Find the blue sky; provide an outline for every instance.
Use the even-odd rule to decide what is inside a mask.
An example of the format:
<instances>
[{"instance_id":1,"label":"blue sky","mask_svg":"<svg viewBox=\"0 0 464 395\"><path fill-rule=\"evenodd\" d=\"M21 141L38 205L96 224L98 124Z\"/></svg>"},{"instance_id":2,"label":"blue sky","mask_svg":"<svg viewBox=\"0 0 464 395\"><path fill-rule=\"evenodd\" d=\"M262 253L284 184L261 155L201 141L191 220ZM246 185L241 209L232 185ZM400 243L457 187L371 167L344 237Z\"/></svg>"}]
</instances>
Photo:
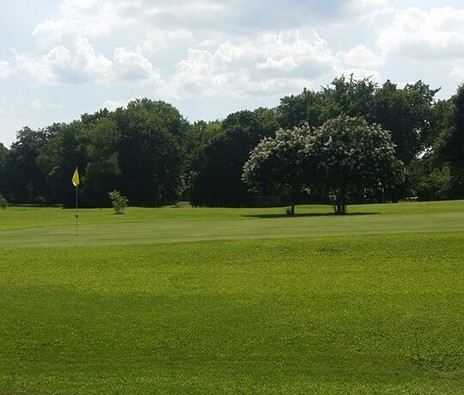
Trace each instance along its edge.
<instances>
[{"instance_id":1,"label":"blue sky","mask_svg":"<svg viewBox=\"0 0 464 395\"><path fill-rule=\"evenodd\" d=\"M189 0L0 0L0 142L8 146L15 140L16 132L25 126L37 129L58 122L67 122L106 107L112 110L136 98L144 97L171 102L189 121L222 119L235 110L277 106L282 96L300 93L304 87L316 90L328 84L336 76L353 73L358 79L369 76L380 84L389 79L401 85L421 79L435 88L442 87L438 98L449 98L464 79L464 6L462 1L358 0Z\"/></svg>"}]
</instances>

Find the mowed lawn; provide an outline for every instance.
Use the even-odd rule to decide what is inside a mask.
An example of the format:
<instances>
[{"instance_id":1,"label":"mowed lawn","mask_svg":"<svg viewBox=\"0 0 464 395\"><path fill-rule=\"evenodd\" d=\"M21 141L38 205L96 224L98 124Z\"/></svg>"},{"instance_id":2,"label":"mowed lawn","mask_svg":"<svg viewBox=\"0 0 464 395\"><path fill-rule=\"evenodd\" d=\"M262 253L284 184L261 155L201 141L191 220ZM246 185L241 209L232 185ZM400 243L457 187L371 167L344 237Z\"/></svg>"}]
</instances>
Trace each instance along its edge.
<instances>
[{"instance_id":1,"label":"mowed lawn","mask_svg":"<svg viewBox=\"0 0 464 395\"><path fill-rule=\"evenodd\" d=\"M427 394L463 394L464 383L464 202L454 202L351 206L349 216L331 216L329 206L298 206L299 217L291 218L282 215L285 209L195 209L191 208L127 209L126 215L112 215L110 210L80 210L77 238L73 211L60 209L10 208L0 213L0 394Z\"/></svg>"}]
</instances>

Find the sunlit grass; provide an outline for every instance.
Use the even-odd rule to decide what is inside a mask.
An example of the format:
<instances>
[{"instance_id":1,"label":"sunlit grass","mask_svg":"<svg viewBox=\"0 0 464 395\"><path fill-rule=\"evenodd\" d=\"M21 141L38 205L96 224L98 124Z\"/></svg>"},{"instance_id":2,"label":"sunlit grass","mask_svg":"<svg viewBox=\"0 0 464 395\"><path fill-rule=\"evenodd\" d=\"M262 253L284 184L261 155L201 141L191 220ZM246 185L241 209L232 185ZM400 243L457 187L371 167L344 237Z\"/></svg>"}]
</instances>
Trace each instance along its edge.
<instances>
[{"instance_id":1,"label":"sunlit grass","mask_svg":"<svg viewBox=\"0 0 464 395\"><path fill-rule=\"evenodd\" d=\"M352 216L340 217L329 215L330 207L299 207L299 218L281 217L283 209L128 209L125 215L115 216L108 210L86 210L81 213L82 233L73 237L73 211L57 209L31 209L21 229L0 231L2 246L0 257L0 393L15 394L178 394L235 393L266 394L461 394L464 377L464 261L463 203L352 206ZM41 228L43 248L19 238L37 230L34 221L43 216L47 218ZM23 215L20 209L0 211L0 219L14 227L14 217ZM178 234L188 223L193 237L199 237L202 226L204 241L187 242L188 232ZM57 247L53 247L53 237L63 237ZM84 236L84 230L96 229L91 237ZM98 230L106 229L108 240L98 234ZM17 239L3 238L17 231ZM166 232L165 243L156 239ZM71 224L61 224L70 214ZM137 234L146 242L137 245Z\"/></svg>"}]
</instances>

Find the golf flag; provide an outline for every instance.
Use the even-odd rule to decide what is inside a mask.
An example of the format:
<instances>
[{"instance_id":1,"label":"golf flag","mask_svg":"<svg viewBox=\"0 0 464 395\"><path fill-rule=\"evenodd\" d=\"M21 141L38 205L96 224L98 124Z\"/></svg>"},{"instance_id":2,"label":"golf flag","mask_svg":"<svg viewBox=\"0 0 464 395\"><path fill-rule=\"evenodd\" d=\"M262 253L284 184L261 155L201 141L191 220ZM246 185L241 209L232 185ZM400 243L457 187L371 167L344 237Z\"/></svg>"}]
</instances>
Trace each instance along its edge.
<instances>
[{"instance_id":1,"label":"golf flag","mask_svg":"<svg viewBox=\"0 0 464 395\"><path fill-rule=\"evenodd\" d=\"M76 168L73 175L72 180L72 184L76 187L78 186L80 182L79 181L79 176L78 169L76 166Z\"/></svg>"}]
</instances>

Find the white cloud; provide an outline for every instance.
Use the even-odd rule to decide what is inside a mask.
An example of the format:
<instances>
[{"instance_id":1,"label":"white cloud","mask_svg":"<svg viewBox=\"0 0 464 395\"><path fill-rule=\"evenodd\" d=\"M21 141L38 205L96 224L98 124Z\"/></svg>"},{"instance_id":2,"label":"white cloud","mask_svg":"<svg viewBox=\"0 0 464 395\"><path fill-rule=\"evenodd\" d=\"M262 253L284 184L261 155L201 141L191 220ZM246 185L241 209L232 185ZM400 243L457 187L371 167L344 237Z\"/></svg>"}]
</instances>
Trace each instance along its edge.
<instances>
[{"instance_id":1,"label":"white cloud","mask_svg":"<svg viewBox=\"0 0 464 395\"><path fill-rule=\"evenodd\" d=\"M363 44L359 44L352 48L348 51L341 51L337 52L336 57L340 63L340 67L345 68L364 70L370 75L375 72L374 70L378 69L381 63L381 58ZM366 70L371 70L370 72Z\"/></svg>"},{"instance_id":2,"label":"white cloud","mask_svg":"<svg viewBox=\"0 0 464 395\"><path fill-rule=\"evenodd\" d=\"M169 46L177 42L193 42L193 35L190 31L183 29L172 29L166 30L149 28L146 33L140 44L137 44L136 48L137 52L148 54L151 54L160 50L165 49L169 49Z\"/></svg>"},{"instance_id":3,"label":"white cloud","mask_svg":"<svg viewBox=\"0 0 464 395\"><path fill-rule=\"evenodd\" d=\"M70 66L78 72L82 72L84 75L89 77L98 81L100 79L105 80L109 79L112 73L112 62L103 55L98 55L87 38L79 38L76 47L75 56Z\"/></svg>"},{"instance_id":4,"label":"white cloud","mask_svg":"<svg viewBox=\"0 0 464 395\"><path fill-rule=\"evenodd\" d=\"M141 54L136 52L128 51L124 48L119 47L114 50L114 71L119 78L132 81L143 80L155 80L159 83L161 80L161 76L154 68L150 61Z\"/></svg>"},{"instance_id":5,"label":"white cloud","mask_svg":"<svg viewBox=\"0 0 464 395\"><path fill-rule=\"evenodd\" d=\"M437 61L460 58L464 57L464 9L458 9L450 7L434 8L428 10L424 10L414 7L397 10L391 26L381 33L378 40L378 45L387 54L392 53L418 60Z\"/></svg>"},{"instance_id":6,"label":"white cloud","mask_svg":"<svg viewBox=\"0 0 464 395\"><path fill-rule=\"evenodd\" d=\"M457 83L462 84L464 81L464 63L461 64L454 67L453 68L450 74L450 75Z\"/></svg>"},{"instance_id":7,"label":"white cloud","mask_svg":"<svg viewBox=\"0 0 464 395\"><path fill-rule=\"evenodd\" d=\"M51 85L85 83L94 83L99 84L110 83L136 82L142 80L148 80L160 84L161 76L154 68L150 61L141 54L119 47L115 49L112 59L97 53L87 38L79 37L74 45L70 48L60 45L54 47L41 56L34 56L26 54L17 55L18 67L29 75L38 85Z\"/></svg>"},{"instance_id":8,"label":"white cloud","mask_svg":"<svg viewBox=\"0 0 464 395\"><path fill-rule=\"evenodd\" d=\"M0 60L0 79L8 79L14 72L14 71L11 67L9 62Z\"/></svg>"},{"instance_id":9,"label":"white cloud","mask_svg":"<svg viewBox=\"0 0 464 395\"><path fill-rule=\"evenodd\" d=\"M362 44L359 44L347 51L340 51L336 54L336 58L339 63L339 69L337 74L349 75L353 74L354 78L359 79L366 78L370 78L374 81L379 80L379 74L378 69L381 63L381 59L372 51L366 46Z\"/></svg>"},{"instance_id":10,"label":"white cloud","mask_svg":"<svg viewBox=\"0 0 464 395\"><path fill-rule=\"evenodd\" d=\"M328 65L334 60L326 42L313 30L307 31L294 31L278 34L268 34L261 38L257 43L259 55L266 60L257 65L258 69L270 69L288 71L295 70L300 67L305 66L310 66L316 64L321 64Z\"/></svg>"},{"instance_id":11,"label":"white cloud","mask_svg":"<svg viewBox=\"0 0 464 395\"><path fill-rule=\"evenodd\" d=\"M222 43L214 51L193 48L189 49L187 57L177 63L175 75L164 90L172 96L177 97L225 95L240 96L252 94L277 94L289 88L296 80L300 84L302 80L309 79L334 70L336 61L327 44L313 29L301 31L288 31L284 33L274 34L268 33L245 39L238 39L233 42L229 40Z\"/></svg>"},{"instance_id":12,"label":"white cloud","mask_svg":"<svg viewBox=\"0 0 464 395\"><path fill-rule=\"evenodd\" d=\"M34 109L39 111L46 110L51 110L55 109L58 110L63 108L64 107L60 104L53 103L47 102L43 102L38 99L35 99L31 104L30 102L30 107Z\"/></svg>"},{"instance_id":13,"label":"white cloud","mask_svg":"<svg viewBox=\"0 0 464 395\"><path fill-rule=\"evenodd\" d=\"M79 36L92 37L106 35L115 30L120 28L125 25L123 7L125 1L97 0L64 0L61 7L60 18L57 20L48 20L40 24L34 29L33 34L35 36L45 44L60 42L63 38L68 36L75 37Z\"/></svg>"},{"instance_id":14,"label":"white cloud","mask_svg":"<svg viewBox=\"0 0 464 395\"><path fill-rule=\"evenodd\" d=\"M62 40L64 32L63 31L63 23L48 20L36 26L32 34L32 35L38 38L41 45L46 48L55 45L59 44Z\"/></svg>"},{"instance_id":15,"label":"white cloud","mask_svg":"<svg viewBox=\"0 0 464 395\"><path fill-rule=\"evenodd\" d=\"M140 95L175 101L192 119L198 119L198 112L214 118L213 111L225 116L230 109L276 104L285 95L301 92L304 87L317 90L342 73L360 78L371 76L374 81L388 78L397 83L422 80L435 86L441 86L445 96L464 80L464 8L460 0L286 0L194 0L57 0L50 3L61 5L45 7L39 12L22 13L21 7L14 2L2 11L13 22L0 25L0 38L4 37L0 61L0 81L16 76L3 86L14 89L20 94L5 93L4 97L15 98L14 108L21 108L20 96L25 96L28 104L35 97L54 97L56 87L49 90L49 85L69 85L62 90L63 109L52 111L29 111L27 115L13 113L7 98L0 104L14 120L9 122L16 125L20 122L35 123L24 117L40 118L41 124L58 119L69 119L98 105L106 99ZM127 105L127 100L107 100L103 106L112 109ZM30 104L40 110L52 109L53 103L35 101ZM24 89L33 86L33 93Z\"/></svg>"},{"instance_id":16,"label":"white cloud","mask_svg":"<svg viewBox=\"0 0 464 395\"><path fill-rule=\"evenodd\" d=\"M360 17L364 19L371 19L378 16L382 14L388 13L392 11L392 6L390 0L351 0L351 6L355 13L360 13Z\"/></svg>"},{"instance_id":17,"label":"white cloud","mask_svg":"<svg viewBox=\"0 0 464 395\"><path fill-rule=\"evenodd\" d=\"M66 83L71 84L75 83L102 82L106 81L112 76L112 62L102 55L97 55L87 38L79 38L73 48L69 49L63 45L59 45L53 48L44 55L36 57L25 54L21 54L17 56L18 67L30 75L35 82L41 85L49 85Z\"/></svg>"}]
</instances>

